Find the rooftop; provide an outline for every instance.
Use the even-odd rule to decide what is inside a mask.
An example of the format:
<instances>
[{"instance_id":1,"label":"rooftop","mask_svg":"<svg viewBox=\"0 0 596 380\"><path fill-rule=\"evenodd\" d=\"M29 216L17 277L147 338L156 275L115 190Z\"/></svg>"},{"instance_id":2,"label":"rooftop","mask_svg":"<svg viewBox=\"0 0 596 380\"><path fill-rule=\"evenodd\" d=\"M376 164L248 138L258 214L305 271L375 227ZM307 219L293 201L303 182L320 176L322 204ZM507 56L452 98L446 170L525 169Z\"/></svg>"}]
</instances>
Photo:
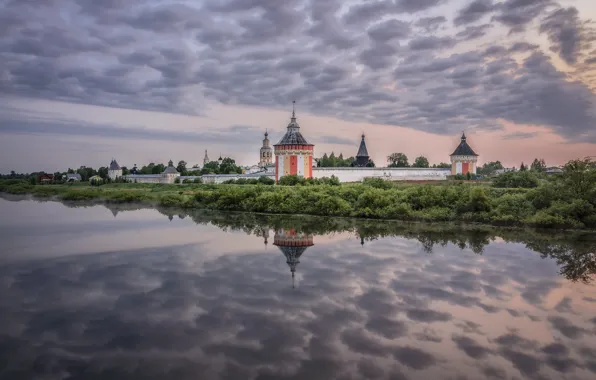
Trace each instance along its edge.
<instances>
[{"instance_id":1,"label":"rooftop","mask_svg":"<svg viewBox=\"0 0 596 380\"><path fill-rule=\"evenodd\" d=\"M366 135L362 134L362 138L357 155L355 156L358 157L364 157L368 158L369 156L365 142L365 136Z\"/></svg>"},{"instance_id":2,"label":"rooftop","mask_svg":"<svg viewBox=\"0 0 596 380\"><path fill-rule=\"evenodd\" d=\"M121 170L121 168L115 159L112 159L112 160L109 166L109 170Z\"/></svg>"},{"instance_id":3,"label":"rooftop","mask_svg":"<svg viewBox=\"0 0 596 380\"><path fill-rule=\"evenodd\" d=\"M478 156L468 144L467 145L465 133L462 133L461 141L457 148L455 150L451 155L452 156Z\"/></svg>"},{"instance_id":4,"label":"rooftop","mask_svg":"<svg viewBox=\"0 0 596 380\"><path fill-rule=\"evenodd\" d=\"M276 145L311 145L306 140L301 134L299 130L300 129L299 125L296 120L295 111L293 109L291 120L287 127L287 132L282 138Z\"/></svg>"}]
</instances>

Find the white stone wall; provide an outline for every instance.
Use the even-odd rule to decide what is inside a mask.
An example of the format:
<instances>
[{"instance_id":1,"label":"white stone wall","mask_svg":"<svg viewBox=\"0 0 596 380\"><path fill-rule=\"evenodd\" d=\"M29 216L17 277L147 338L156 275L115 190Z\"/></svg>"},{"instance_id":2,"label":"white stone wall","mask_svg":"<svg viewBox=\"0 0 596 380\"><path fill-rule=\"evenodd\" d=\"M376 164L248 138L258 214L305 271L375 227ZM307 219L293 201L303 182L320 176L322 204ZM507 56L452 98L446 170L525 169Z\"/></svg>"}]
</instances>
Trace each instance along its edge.
<instances>
[{"instance_id":1,"label":"white stone wall","mask_svg":"<svg viewBox=\"0 0 596 380\"><path fill-rule=\"evenodd\" d=\"M122 171L121 169L119 170L108 170L108 178L112 180L114 180L117 178L122 177Z\"/></svg>"},{"instance_id":2,"label":"white stone wall","mask_svg":"<svg viewBox=\"0 0 596 380\"><path fill-rule=\"evenodd\" d=\"M415 180L446 180L451 173L451 169L421 168L317 168L312 169L313 174L313 178L331 177L333 175L339 178L340 182L360 182L367 178L381 178L394 181Z\"/></svg>"}]
</instances>

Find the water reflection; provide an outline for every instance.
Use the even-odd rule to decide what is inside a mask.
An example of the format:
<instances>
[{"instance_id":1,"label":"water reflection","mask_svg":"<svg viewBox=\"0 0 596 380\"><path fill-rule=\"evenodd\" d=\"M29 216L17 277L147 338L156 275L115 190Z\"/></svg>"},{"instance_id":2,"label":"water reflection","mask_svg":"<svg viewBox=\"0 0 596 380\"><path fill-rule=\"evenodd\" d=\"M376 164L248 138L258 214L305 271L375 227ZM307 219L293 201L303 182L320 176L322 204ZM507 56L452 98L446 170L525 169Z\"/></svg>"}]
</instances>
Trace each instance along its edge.
<instances>
[{"instance_id":1,"label":"water reflection","mask_svg":"<svg viewBox=\"0 0 596 380\"><path fill-rule=\"evenodd\" d=\"M203 211L163 210L153 211L131 206L108 206L118 214L104 220L95 214L106 208L99 206L51 214L73 219L88 233L80 239L82 245L113 223L129 227L124 238L141 243L143 230L150 230L165 242L161 246L101 250L96 254L29 260L0 266L0 379L401 379L593 379L596 372L596 288L589 282L594 272L594 236L583 232L545 234L534 230L510 230L331 219L212 213ZM49 218L44 204L35 204L36 217L50 226L58 220ZM169 244L172 234L176 241L190 235L201 239L195 243ZM46 236L37 228L35 242L43 251ZM294 289L289 288L292 274L301 281ZM275 249L267 248L272 236Z\"/></svg>"}]
</instances>

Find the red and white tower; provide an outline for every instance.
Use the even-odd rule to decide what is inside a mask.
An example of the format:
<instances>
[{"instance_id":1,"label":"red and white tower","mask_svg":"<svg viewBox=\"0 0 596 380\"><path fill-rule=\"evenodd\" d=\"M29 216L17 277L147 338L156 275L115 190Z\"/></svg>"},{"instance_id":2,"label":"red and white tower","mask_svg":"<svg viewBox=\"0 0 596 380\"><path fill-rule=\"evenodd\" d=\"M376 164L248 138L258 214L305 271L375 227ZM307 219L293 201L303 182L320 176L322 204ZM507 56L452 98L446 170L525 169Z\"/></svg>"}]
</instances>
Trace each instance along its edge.
<instances>
[{"instance_id":1,"label":"red and white tower","mask_svg":"<svg viewBox=\"0 0 596 380\"><path fill-rule=\"evenodd\" d=\"M461 142L455 150L450 156L452 165L452 174L455 175L460 174L465 175L469 173L472 174L476 174L476 166L478 155L474 151L469 145L466 138L465 133L462 133Z\"/></svg>"},{"instance_id":2,"label":"red and white tower","mask_svg":"<svg viewBox=\"0 0 596 380\"><path fill-rule=\"evenodd\" d=\"M308 178L312 178L312 169L314 146L313 144L309 144L299 131L300 127L296 121L295 109L293 109L291 120L287 127L287 132L279 142L274 147L276 174L276 181L279 181L279 178L289 175L296 175Z\"/></svg>"}]
</instances>

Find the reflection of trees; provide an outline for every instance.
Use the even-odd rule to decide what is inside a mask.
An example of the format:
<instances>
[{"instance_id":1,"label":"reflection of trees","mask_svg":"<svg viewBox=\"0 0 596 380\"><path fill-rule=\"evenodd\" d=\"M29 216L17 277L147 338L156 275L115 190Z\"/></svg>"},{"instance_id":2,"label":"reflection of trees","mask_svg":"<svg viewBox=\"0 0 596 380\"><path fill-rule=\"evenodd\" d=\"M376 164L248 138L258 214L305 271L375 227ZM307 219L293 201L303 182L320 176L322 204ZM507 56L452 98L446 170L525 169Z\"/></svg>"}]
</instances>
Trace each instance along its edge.
<instances>
[{"instance_id":1,"label":"reflection of trees","mask_svg":"<svg viewBox=\"0 0 596 380\"><path fill-rule=\"evenodd\" d=\"M462 249L469 249L478 254L482 254L486 245L498 238L508 242L525 244L527 248L542 254L544 258L549 257L555 259L561 267L561 275L570 280L588 282L596 272L596 238L594 232L523 229L513 229L483 226L475 226L452 224L435 224L407 223L395 221L381 221L341 218L329 218L305 216L282 216L241 213L225 213L201 210L192 210L187 214L197 224L211 224L225 230L241 230L248 234L259 235L264 227L276 230L290 229L307 234L319 235L340 232L350 232L358 235L362 243L384 237L403 237L420 241L425 252L432 253L435 246L455 245ZM172 212L168 209L159 211L166 214Z\"/></svg>"},{"instance_id":2,"label":"reflection of trees","mask_svg":"<svg viewBox=\"0 0 596 380\"><path fill-rule=\"evenodd\" d=\"M478 254L482 254L485 246L495 239L500 238L507 242L525 244L526 247L555 260L561 268L561 275L570 280L586 282L590 281L596 272L596 235L591 231L569 231L522 229L512 229L474 225L409 223L396 221L382 221L344 218L330 218L307 216L282 216L246 213L221 212L206 210L182 210L171 208L157 208L158 211L168 217L189 218L198 224L215 226L225 231L241 231L249 235L263 236L264 230L293 230L302 234L318 235L339 232L348 232L358 235L362 243L384 237L403 237L420 241L425 252L432 253L435 246L455 245L463 249L467 248ZM137 210L150 207L137 204L103 204L115 215L123 211ZM62 202L69 207L82 207L96 205L98 202Z\"/></svg>"}]
</instances>

